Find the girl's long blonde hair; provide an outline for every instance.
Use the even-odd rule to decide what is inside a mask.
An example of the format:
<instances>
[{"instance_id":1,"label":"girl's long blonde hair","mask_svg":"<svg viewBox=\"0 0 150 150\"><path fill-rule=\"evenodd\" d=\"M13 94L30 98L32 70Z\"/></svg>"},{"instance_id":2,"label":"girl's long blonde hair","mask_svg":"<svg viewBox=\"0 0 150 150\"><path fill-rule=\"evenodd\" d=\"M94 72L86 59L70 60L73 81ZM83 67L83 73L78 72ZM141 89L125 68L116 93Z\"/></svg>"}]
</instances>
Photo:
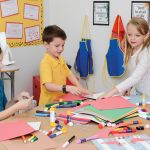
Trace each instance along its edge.
<instances>
[{"instance_id":1,"label":"girl's long blonde hair","mask_svg":"<svg viewBox=\"0 0 150 150\"><path fill-rule=\"evenodd\" d=\"M145 19L138 17L133 17L127 24L126 28L131 24L135 26L136 26L137 29L140 34L145 35L149 34L147 38L143 43L142 51L145 47L149 47L150 45L150 31L149 26ZM123 42L124 40L125 49L125 53L124 64L125 66L128 62L131 55L133 51L133 49L129 43L127 39L127 35L125 35Z\"/></svg>"}]
</instances>

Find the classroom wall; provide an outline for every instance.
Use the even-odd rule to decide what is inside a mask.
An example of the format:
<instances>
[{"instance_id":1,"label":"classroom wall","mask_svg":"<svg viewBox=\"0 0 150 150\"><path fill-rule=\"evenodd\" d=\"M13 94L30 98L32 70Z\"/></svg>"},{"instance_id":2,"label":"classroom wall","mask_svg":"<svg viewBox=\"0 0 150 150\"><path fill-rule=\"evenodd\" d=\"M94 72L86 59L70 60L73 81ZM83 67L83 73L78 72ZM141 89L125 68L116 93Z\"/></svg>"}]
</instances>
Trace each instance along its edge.
<instances>
[{"instance_id":1,"label":"classroom wall","mask_svg":"<svg viewBox=\"0 0 150 150\"><path fill-rule=\"evenodd\" d=\"M116 15L121 14L124 26L131 17L131 0L123 0L125 1L117 0L110 0L110 22L109 26L93 25L93 0L43 0L44 6L44 26L55 24L59 26L64 29L67 34L67 40L65 46L65 50L63 54L67 62L73 66L76 54L79 47L79 43L81 32L84 15L88 15L90 25L91 33L92 45L94 64L94 78L90 76L88 83L90 91L94 90L96 92L105 90L109 88L115 83L120 81L112 80L108 85L107 83L108 87L105 86L101 79L102 75L102 71L104 59L106 53L108 49L111 31ZM39 74L39 63L43 55L44 51L43 46L31 46L27 47L12 48L12 52L17 65L20 67L20 71L16 72L15 89L15 94L16 94L23 90L28 90L32 95L32 76ZM7 81L5 86L6 93L9 98L10 96L10 83L11 82ZM94 87L93 86L93 81L95 81ZM84 84L83 80L81 84ZM141 0L139 1L145 1Z\"/></svg>"},{"instance_id":2,"label":"classroom wall","mask_svg":"<svg viewBox=\"0 0 150 150\"><path fill-rule=\"evenodd\" d=\"M30 46L14 48L11 48L12 53L17 66L21 67L20 68L20 70L15 73L15 95L16 95L21 91L25 90L30 92L31 95L32 93L32 76L34 75L38 75L39 73L39 65L40 61L42 58L45 51L44 47L42 45L40 46ZM50 14L51 12L50 7L51 5L49 0L43 0L44 12L44 26L45 26L49 25L50 21ZM6 81L5 84L5 91L8 98L9 100L10 98L10 81Z\"/></svg>"},{"instance_id":3,"label":"classroom wall","mask_svg":"<svg viewBox=\"0 0 150 150\"><path fill-rule=\"evenodd\" d=\"M90 91L95 90L95 92L102 91L107 89L113 86L117 83L121 81L123 79L111 80L109 78L109 84L108 82L106 87L102 81L102 74L104 58L106 53L108 49L110 36L113 24L117 14L121 14L124 25L126 25L126 24L131 17L131 0L110 0L110 22L109 26L95 25L93 27L93 1L91 0L52 0L50 1L54 4L49 6L54 9L52 14L50 14L54 17L50 20L50 24L56 24L62 28L64 29L67 34L68 37L65 46L65 50L63 54L67 61L68 62L72 65L74 64L75 57L77 53L77 51L79 47L79 43L84 15L88 15L90 26L91 31L92 47L93 52L94 68L94 80L91 76L88 82L89 87ZM95 81L95 86L93 89L93 81Z\"/></svg>"}]
</instances>

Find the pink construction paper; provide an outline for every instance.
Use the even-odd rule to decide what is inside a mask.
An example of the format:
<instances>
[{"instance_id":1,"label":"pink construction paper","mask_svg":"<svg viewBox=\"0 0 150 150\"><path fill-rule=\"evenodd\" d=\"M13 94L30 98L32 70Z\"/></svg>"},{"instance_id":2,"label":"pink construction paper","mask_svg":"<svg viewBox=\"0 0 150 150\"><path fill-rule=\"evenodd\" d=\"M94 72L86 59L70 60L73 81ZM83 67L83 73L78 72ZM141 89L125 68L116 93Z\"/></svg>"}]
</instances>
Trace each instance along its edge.
<instances>
[{"instance_id":1,"label":"pink construction paper","mask_svg":"<svg viewBox=\"0 0 150 150\"><path fill-rule=\"evenodd\" d=\"M0 141L2 141L15 138L20 136L28 134L33 132L34 130L32 127L27 124L27 122L23 121L16 121L14 122L0 122Z\"/></svg>"},{"instance_id":2,"label":"pink construction paper","mask_svg":"<svg viewBox=\"0 0 150 150\"><path fill-rule=\"evenodd\" d=\"M62 101L71 101L80 100L84 100L88 98L86 98L78 95L74 95L70 93L68 93L64 95L57 99L57 100L62 99L64 100Z\"/></svg>"},{"instance_id":3,"label":"pink construction paper","mask_svg":"<svg viewBox=\"0 0 150 150\"><path fill-rule=\"evenodd\" d=\"M2 144L9 150L47 150L52 148L56 148L57 146L55 142L47 136L40 132L38 132L33 135L35 135L39 138L38 139L36 142L30 143L32 142L23 143L22 139L20 137L20 141L16 140L18 141L13 140L9 140L1 142L1 144Z\"/></svg>"},{"instance_id":4,"label":"pink construction paper","mask_svg":"<svg viewBox=\"0 0 150 150\"><path fill-rule=\"evenodd\" d=\"M90 102L88 103L92 105L96 108L102 110L115 109L124 108L137 107L135 106L137 105L133 104L126 99L122 98L124 97L117 96L113 96L115 97L111 97L103 99L98 99L95 101Z\"/></svg>"}]
</instances>

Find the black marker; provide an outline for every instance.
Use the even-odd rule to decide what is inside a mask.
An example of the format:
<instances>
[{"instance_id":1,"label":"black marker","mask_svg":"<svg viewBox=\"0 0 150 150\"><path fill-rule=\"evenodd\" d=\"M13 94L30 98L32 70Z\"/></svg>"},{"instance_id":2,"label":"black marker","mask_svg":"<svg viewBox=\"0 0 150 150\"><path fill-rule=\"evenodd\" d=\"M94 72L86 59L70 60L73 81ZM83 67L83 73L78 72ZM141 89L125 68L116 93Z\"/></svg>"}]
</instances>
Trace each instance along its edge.
<instances>
[{"instance_id":1,"label":"black marker","mask_svg":"<svg viewBox=\"0 0 150 150\"><path fill-rule=\"evenodd\" d=\"M75 136L72 136L69 140L64 143L62 147L64 148L70 144L75 138Z\"/></svg>"}]
</instances>

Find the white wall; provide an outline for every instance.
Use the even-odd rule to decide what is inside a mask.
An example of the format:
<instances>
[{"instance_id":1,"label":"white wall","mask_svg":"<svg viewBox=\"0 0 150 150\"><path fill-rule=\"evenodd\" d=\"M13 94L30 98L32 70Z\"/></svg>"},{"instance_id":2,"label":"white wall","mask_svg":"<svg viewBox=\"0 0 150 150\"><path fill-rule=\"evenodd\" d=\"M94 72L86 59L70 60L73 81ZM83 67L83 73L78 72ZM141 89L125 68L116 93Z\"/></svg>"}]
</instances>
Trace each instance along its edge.
<instances>
[{"instance_id":1,"label":"white wall","mask_svg":"<svg viewBox=\"0 0 150 150\"><path fill-rule=\"evenodd\" d=\"M93 27L93 1L91 0L52 0L54 4L50 6L53 8L53 17L50 23L51 24L56 24L62 28L63 29L64 29L67 34L68 38L66 42L65 49L64 53L63 54L66 60L72 65L74 64L75 57L78 49L79 47L79 43L81 32L84 15L88 15L91 31L92 46L93 54L94 65L95 77L95 91L102 91L106 89L102 81L101 77L103 64L105 55L108 49L110 36L113 24L117 14L121 14L124 25L124 27L131 17L131 0L110 0L110 24L109 26L95 25ZM93 79L92 76L89 80L89 85L91 91L92 89L92 85Z\"/></svg>"},{"instance_id":2,"label":"white wall","mask_svg":"<svg viewBox=\"0 0 150 150\"><path fill-rule=\"evenodd\" d=\"M102 84L101 75L102 69L105 55L108 49L109 42L111 31L116 15L121 14L124 26L131 17L131 0L110 0L110 26L93 26L93 0L43 0L44 4L44 26L49 25L55 24L59 26L64 29L67 34L68 38L66 42L65 49L63 55L69 64L73 65L77 51L79 47L79 43L84 15L88 15L91 30L91 34L93 54L94 63L95 79L95 91L101 91L105 89L103 82ZM16 94L23 90L28 90L32 95L32 76L39 73L39 62L43 56L45 49L41 46L29 46L31 47L26 47L12 48L12 52L16 62L16 64L20 66L20 71L16 72L15 90L15 94ZM10 97L10 82L7 82L5 88L7 96ZM89 83L90 90L92 86L93 78L90 78Z\"/></svg>"}]
</instances>

